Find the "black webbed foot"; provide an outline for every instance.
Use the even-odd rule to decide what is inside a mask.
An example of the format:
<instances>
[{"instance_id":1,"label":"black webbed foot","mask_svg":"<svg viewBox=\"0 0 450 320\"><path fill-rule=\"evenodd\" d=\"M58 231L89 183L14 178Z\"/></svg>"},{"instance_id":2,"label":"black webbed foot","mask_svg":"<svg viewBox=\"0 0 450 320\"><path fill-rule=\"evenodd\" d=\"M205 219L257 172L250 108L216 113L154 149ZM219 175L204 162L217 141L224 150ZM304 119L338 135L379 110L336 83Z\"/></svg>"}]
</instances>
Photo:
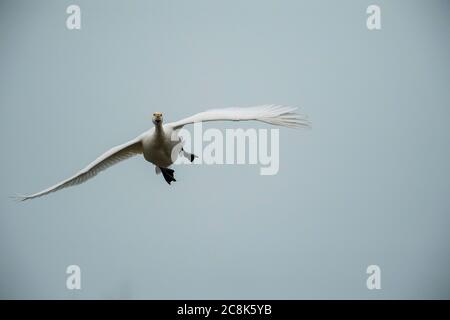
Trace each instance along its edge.
<instances>
[{"instance_id":1,"label":"black webbed foot","mask_svg":"<svg viewBox=\"0 0 450 320\"><path fill-rule=\"evenodd\" d=\"M196 159L194 158L198 158L199 157L194 154L193 154L186 152L182 147L181 151L183 152L184 157L185 157L191 161L192 162Z\"/></svg>"},{"instance_id":2,"label":"black webbed foot","mask_svg":"<svg viewBox=\"0 0 450 320\"><path fill-rule=\"evenodd\" d=\"M174 170L172 169L159 167L161 171L166 182L170 185L172 181L176 181L176 179L174 177Z\"/></svg>"}]
</instances>

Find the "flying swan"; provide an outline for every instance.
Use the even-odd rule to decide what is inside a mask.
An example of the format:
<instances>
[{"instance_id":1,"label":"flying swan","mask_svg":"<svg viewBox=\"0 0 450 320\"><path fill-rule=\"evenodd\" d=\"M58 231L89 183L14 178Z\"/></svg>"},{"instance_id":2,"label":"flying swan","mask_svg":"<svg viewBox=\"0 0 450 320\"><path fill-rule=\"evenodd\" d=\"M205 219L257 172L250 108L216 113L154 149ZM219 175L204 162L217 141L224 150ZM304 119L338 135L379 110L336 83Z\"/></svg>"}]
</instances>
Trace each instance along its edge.
<instances>
[{"instance_id":1,"label":"flying swan","mask_svg":"<svg viewBox=\"0 0 450 320\"><path fill-rule=\"evenodd\" d=\"M163 116L161 112L153 112L152 121L155 126L134 139L125 143L112 148L103 154L83 169L73 176L53 186L34 194L15 197L19 200L23 201L43 196L56 191L83 183L113 165L136 155L142 154L145 160L155 165L156 174L162 173L166 182L170 185L172 181L176 181L174 177L174 170L169 168L176 160L180 153L192 162L197 156L185 151L182 146L182 141L178 134L179 129L186 125L198 122L215 121L243 121L254 120L270 124L292 128L310 127L306 117L293 112L298 108L288 106L270 105L259 106L243 108L239 107L209 110L175 122L163 124Z\"/></svg>"}]
</instances>

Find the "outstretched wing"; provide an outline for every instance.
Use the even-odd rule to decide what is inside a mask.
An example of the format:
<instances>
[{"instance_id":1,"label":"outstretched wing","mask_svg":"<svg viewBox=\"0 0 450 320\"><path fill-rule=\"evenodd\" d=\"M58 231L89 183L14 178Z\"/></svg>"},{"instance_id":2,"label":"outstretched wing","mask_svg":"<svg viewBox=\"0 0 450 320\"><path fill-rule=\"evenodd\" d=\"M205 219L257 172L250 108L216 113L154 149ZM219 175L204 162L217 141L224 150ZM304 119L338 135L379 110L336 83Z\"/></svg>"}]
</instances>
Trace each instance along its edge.
<instances>
[{"instance_id":1,"label":"outstretched wing","mask_svg":"<svg viewBox=\"0 0 450 320\"><path fill-rule=\"evenodd\" d=\"M78 185L92 178L102 171L121 161L125 160L135 155L143 153L141 138L139 137L128 142L110 149L75 175L51 187L34 194L25 196L17 196L16 199L23 201L43 196L67 187Z\"/></svg>"},{"instance_id":2,"label":"outstretched wing","mask_svg":"<svg viewBox=\"0 0 450 320\"><path fill-rule=\"evenodd\" d=\"M308 127L311 125L305 116L293 112L298 108L293 107L276 105L264 105L260 106L250 107L244 108L240 107L236 107L220 109L215 109L202 112L176 122L167 124L175 129L179 129L185 125L197 122L214 121L239 121L254 120L276 125L293 128Z\"/></svg>"}]
</instances>

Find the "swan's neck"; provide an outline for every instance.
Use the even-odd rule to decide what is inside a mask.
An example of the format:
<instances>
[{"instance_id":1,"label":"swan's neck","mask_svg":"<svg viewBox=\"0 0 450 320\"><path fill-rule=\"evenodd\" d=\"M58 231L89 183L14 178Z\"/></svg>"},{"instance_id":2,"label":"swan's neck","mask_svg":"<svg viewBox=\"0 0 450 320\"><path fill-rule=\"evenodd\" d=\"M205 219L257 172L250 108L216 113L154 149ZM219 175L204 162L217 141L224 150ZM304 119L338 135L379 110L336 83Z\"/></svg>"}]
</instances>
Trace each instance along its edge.
<instances>
[{"instance_id":1,"label":"swan's neck","mask_svg":"<svg viewBox=\"0 0 450 320\"><path fill-rule=\"evenodd\" d=\"M155 134L159 136L161 135L162 136L164 132L163 128L162 123L159 123L155 125Z\"/></svg>"}]
</instances>

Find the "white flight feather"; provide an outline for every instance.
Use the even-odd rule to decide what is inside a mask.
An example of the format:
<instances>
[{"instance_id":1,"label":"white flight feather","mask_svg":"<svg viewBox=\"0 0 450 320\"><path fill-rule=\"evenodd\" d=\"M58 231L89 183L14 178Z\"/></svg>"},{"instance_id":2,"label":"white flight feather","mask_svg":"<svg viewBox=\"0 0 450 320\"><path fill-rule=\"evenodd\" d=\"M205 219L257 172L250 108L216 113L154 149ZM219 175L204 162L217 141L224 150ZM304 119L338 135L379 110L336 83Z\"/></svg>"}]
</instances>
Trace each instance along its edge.
<instances>
[{"instance_id":1,"label":"white flight feather","mask_svg":"<svg viewBox=\"0 0 450 320\"><path fill-rule=\"evenodd\" d=\"M139 137L128 142L110 149L73 176L67 179L62 181L57 184L39 192L29 195L21 195L14 197L17 200L23 201L43 196L67 187L78 185L92 178L100 172L112 166L117 163L127 159L135 155L142 153L141 141Z\"/></svg>"},{"instance_id":2,"label":"white flight feather","mask_svg":"<svg viewBox=\"0 0 450 320\"><path fill-rule=\"evenodd\" d=\"M244 108L240 107L235 107L219 109L214 109L198 113L190 117L168 124L168 125L175 129L179 129L185 125L197 122L216 121L221 121L225 120L232 121L242 121L255 120L275 125L293 128L307 127L311 126L306 116L295 113L296 107L277 105L262 105L258 106Z\"/></svg>"}]
</instances>

